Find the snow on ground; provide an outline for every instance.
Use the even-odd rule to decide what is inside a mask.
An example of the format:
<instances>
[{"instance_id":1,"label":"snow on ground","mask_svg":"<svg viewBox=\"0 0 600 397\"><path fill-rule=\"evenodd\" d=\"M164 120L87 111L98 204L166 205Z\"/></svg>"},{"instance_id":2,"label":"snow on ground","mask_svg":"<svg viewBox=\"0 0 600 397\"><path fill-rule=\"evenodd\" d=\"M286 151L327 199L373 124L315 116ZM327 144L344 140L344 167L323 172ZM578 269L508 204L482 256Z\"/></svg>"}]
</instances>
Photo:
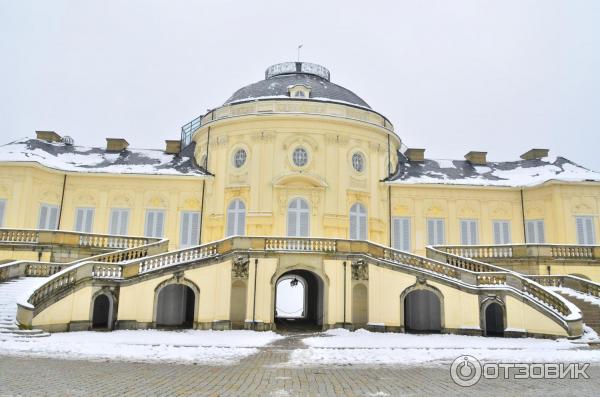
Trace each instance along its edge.
<instances>
[{"instance_id":1,"label":"snow on ground","mask_svg":"<svg viewBox=\"0 0 600 397\"><path fill-rule=\"evenodd\" d=\"M562 287L547 287L556 292L560 292L588 302L594 305L600 306L600 298L574 290L574 289Z\"/></svg>"},{"instance_id":2,"label":"snow on ground","mask_svg":"<svg viewBox=\"0 0 600 397\"><path fill-rule=\"evenodd\" d=\"M110 332L78 332L56 333L44 338L20 338L0 335L0 355L46 357L52 358L151 362L168 362L214 364L232 364L247 356L257 353L259 348L282 337L272 332L238 331L214 331L188 330L180 331L146 330L122 330Z\"/></svg>"},{"instance_id":3,"label":"snow on ground","mask_svg":"<svg viewBox=\"0 0 600 397\"><path fill-rule=\"evenodd\" d=\"M374 333L363 330L352 332L342 329L328 330L322 337L312 337L302 340L310 348L294 350L290 358L290 365L319 365L323 364L352 365L394 364L399 365L445 364L462 355L470 355L482 361L523 362L600 362L600 350L589 349L582 341L556 340L525 338L495 338L455 335L444 335L434 334L424 335L393 333ZM593 338L598 336L594 334L587 337Z\"/></svg>"}]
</instances>

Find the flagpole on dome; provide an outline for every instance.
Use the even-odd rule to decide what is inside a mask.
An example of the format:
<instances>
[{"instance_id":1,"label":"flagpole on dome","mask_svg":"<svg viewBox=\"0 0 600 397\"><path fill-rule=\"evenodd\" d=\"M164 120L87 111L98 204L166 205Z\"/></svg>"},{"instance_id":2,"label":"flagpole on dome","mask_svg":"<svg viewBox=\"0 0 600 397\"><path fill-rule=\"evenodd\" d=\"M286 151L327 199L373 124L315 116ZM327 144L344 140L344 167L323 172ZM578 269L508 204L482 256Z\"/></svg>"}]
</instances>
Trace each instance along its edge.
<instances>
[{"instance_id":1,"label":"flagpole on dome","mask_svg":"<svg viewBox=\"0 0 600 397\"><path fill-rule=\"evenodd\" d=\"M300 50L303 46L303 44L299 44L301 45L298 45L297 49L298 53L298 62L300 62Z\"/></svg>"}]
</instances>

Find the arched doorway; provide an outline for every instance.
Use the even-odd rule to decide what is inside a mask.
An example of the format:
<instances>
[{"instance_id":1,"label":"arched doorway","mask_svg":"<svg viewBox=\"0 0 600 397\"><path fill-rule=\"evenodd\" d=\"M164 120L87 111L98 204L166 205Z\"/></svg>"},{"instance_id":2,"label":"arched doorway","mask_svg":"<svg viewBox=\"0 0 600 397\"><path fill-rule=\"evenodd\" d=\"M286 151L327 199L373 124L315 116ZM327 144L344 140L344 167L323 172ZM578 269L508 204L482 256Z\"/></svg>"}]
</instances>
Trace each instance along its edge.
<instances>
[{"instance_id":1,"label":"arched doorway","mask_svg":"<svg viewBox=\"0 0 600 397\"><path fill-rule=\"evenodd\" d=\"M440 300L434 292L426 289L418 289L410 292L404 297L404 322L406 332L441 332L441 305Z\"/></svg>"},{"instance_id":2,"label":"arched doorway","mask_svg":"<svg viewBox=\"0 0 600 397\"><path fill-rule=\"evenodd\" d=\"M92 317L92 329L112 329L112 323L111 319L112 315L111 304L110 298L105 294L101 293L94 298Z\"/></svg>"},{"instance_id":3,"label":"arched doorway","mask_svg":"<svg viewBox=\"0 0 600 397\"><path fill-rule=\"evenodd\" d=\"M363 327L367 324L368 320L368 292L367 287L363 284L357 284L353 287L352 298L352 322L355 329Z\"/></svg>"},{"instance_id":4,"label":"arched doorway","mask_svg":"<svg viewBox=\"0 0 600 397\"><path fill-rule=\"evenodd\" d=\"M499 303L493 302L486 306L484 314L485 320L485 336L504 336L504 332L505 328L504 323L504 311L502 307Z\"/></svg>"},{"instance_id":5,"label":"arched doorway","mask_svg":"<svg viewBox=\"0 0 600 397\"><path fill-rule=\"evenodd\" d=\"M275 309L274 318L277 329L294 330L299 330L322 329L324 318L324 284L321 278L312 272L304 270L293 270L287 272L280 276L275 284Z\"/></svg>"},{"instance_id":6,"label":"arched doorway","mask_svg":"<svg viewBox=\"0 0 600 397\"><path fill-rule=\"evenodd\" d=\"M195 293L189 286L182 284L169 284L162 288L159 292L157 301L156 322L157 327L176 328L192 328L194 323L195 303Z\"/></svg>"},{"instance_id":7,"label":"arched doorway","mask_svg":"<svg viewBox=\"0 0 600 397\"><path fill-rule=\"evenodd\" d=\"M238 280L232 283L231 292L230 313L230 317L231 325L232 329L243 329L246 315L246 304L247 288L246 283L240 280Z\"/></svg>"}]
</instances>

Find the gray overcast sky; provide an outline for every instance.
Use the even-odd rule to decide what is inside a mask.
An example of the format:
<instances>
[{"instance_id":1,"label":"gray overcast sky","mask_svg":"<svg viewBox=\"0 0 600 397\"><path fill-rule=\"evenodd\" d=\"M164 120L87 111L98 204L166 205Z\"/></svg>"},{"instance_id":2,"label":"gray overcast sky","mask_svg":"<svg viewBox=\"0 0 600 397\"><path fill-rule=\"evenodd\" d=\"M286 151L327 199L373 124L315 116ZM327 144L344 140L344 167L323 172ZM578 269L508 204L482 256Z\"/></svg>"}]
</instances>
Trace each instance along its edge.
<instances>
[{"instance_id":1,"label":"gray overcast sky","mask_svg":"<svg viewBox=\"0 0 600 397\"><path fill-rule=\"evenodd\" d=\"M296 45L304 43L300 59L321 64L332 70L332 81L351 89L393 122L397 133L409 147L425 147L430 158L461 158L469 150L487 150L489 160L512 160L531 147L543 147L590 168L600 170L600 0L569 0L377 1L148 1L58 1L0 0L0 135L2 144L47 129L73 136L77 144L103 146L105 137L125 137L134 148L163 148L165 139L178 139L181 126L209 108L222 104L237 88L262 79L267 65L296 59Z\"/></svg>"}]
</instances>

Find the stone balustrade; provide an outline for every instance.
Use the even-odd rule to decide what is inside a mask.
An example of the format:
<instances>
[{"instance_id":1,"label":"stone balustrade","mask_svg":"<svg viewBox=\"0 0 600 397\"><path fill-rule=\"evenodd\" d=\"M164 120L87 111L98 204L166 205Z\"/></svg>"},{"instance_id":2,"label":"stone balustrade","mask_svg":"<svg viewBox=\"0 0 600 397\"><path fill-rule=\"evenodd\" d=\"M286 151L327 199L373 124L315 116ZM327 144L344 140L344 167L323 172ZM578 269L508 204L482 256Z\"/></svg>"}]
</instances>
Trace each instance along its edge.
<instances>
[{"instance_id":1,"label":"stone balustrade","mask_svg":"<svg viewBox=\"0 0 600 397\"><path fill-rule=\"evenodd\" d=\"M200 260L207 258L217 256L217 244L212 243L181 250L167 253L154 256L141 260L139 264L139 274L141 274L166 267Z\"/></svg>"},{"instance_id":2,"label":"stone balustrade","mask_svg":"<svg viewBox=\"0 0 600 397\"><path fill-rule=\"evenodd\" d=\"M529 275L527 277L544 286L570 288L580 292L600 298L600 284L580 277L569 275Z\"/></svg>"},{"instance_id":3,"label":"stone balustrade","mask_svg":"<svg viewBox=\"0 0 600 397\"><path fill-rule=\"evenodd\" d=\"M328 239L302 238L266 238L264 249L268 251L274 250L279 251L296 251L319 252L336 252L337 247L336 240Z\"/></svg>"},{"instance_id":4,"label":"stone balustrade","mask_svg":"<svg viewBox=\"0 0 600 397\"><path fill-rule=\"evenodd\" d=\"M505 259L536 257L558 259L600 259L600 246L579 245L557 244L513 244L511 245L487 245L465 246L453 246L447 245L434 247L438 250L451 254L463 257L474 258Z\"/></svg>"},{"instance_id":5,"label":"stone balustrade","mask_svg":"<svg viewBox=\"0 0 600 397\"><path fill-rule=\"evenodd\" d=\"M0 243L20 243L37 244L39 237L39 231L35 230L28 230L6 229L0 229Z\"/></svg>"},{"instance_id":6,"label":"stone balustrade","mask_svg":"<svg viewBox=\"0 0 600 397\"><path fill-rule=\"evenodd\" d=\"M121 265L94 265L92 271L92 278L116 279L121 279L123 274Z\"/></svg>"},{"instance_id":7,"label":"stone balustrade","mask_svg":"<svg viewBox=\"0 0 600 397\"><path fill-rule=\"evenodd\" d=\"M507 272L485 272L483 273L479 273L476 275L477 285L507 285Z\"/></svg>"}]
</instances>

